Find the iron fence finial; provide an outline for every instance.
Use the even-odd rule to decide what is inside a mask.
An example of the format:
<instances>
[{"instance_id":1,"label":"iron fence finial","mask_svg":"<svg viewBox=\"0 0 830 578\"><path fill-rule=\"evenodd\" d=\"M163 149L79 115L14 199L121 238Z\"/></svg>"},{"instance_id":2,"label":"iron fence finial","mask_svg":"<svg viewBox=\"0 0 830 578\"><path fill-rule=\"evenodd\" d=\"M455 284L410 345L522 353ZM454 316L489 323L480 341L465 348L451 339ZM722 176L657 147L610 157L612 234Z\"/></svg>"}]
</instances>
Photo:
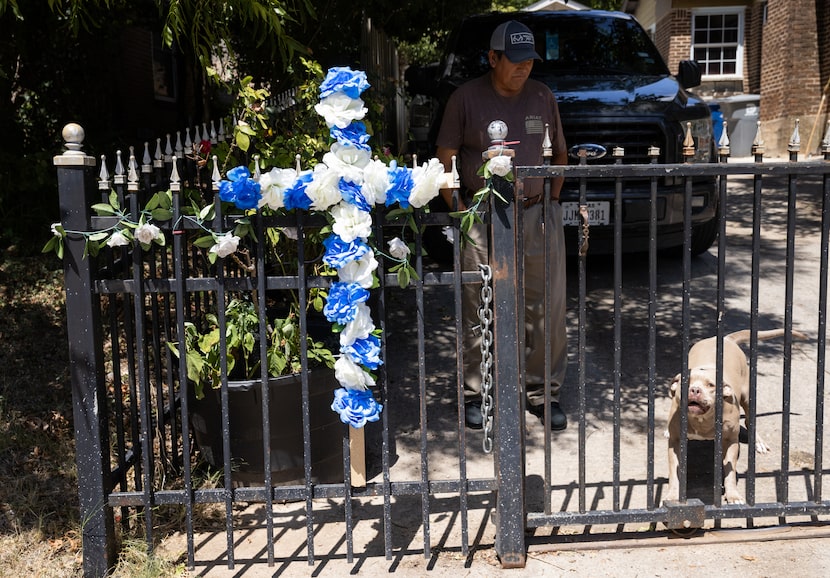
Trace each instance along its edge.
<instances>
[{"instance_id":1,"label":"iron fence finial","mask_svg":"<svg viewBox=\"0 0 830 578\"><path fill-rule=\"evenodd\" d=\"M792 134L789 141L788 146L788 151L792 153L793 152L798 152L800 149L800 142L799 126L800 120L797 118L795 121L795 126Z\"/></svg>"}]
</instances>

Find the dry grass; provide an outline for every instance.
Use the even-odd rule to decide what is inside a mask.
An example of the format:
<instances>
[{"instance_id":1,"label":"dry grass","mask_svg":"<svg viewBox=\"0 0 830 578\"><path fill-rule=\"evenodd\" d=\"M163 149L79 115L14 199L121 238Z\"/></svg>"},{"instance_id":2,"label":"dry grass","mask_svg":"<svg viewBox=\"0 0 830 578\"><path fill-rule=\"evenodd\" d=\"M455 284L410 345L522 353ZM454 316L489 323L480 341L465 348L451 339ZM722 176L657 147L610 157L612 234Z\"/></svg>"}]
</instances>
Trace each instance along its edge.
<instances>
[{"instance_id":1,"label":"dry grass","mask_svg":"<svg viewBox=\"0 0 830 578\"><path fill-rule=\"evenodd\" d=\"M61 265L54 257L17 258L7 253L0 258L0 415L0 521L0 576L80 576L81 562L71 398L68 380L68 358Z\"/></svg>"},{"instance_id":2,"label":"dry grass","mask_svg":"<svg viewBox=\"0 0 830 578\"><path fill-rule=\"evenodd\" d=\"M53 255L19 257L8 251L0 254L0 481L0 578L29 576L65 578L82 575L81 527L78 510L78 497L64 301L62 265ZM185 575L181 563L147 555L144 542L124 536L119 563L112 575L155 577Z\"/></svg>"}]
</instances>

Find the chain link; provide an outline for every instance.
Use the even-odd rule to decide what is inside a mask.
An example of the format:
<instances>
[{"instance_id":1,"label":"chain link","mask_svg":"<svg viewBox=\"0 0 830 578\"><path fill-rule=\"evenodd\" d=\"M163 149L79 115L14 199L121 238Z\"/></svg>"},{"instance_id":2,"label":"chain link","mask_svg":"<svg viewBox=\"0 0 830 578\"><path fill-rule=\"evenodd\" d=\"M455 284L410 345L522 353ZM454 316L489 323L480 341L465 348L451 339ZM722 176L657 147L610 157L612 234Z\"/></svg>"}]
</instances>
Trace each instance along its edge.
<instances>
[{"instance_id":1,"label":"chain link","mask_svg":"<svg viewBox=\"0 0 830 578\"><path fill-rule=\"evenodd\" d=\"M491 453L493 446L493 419L492 410L493 406L492 377L492 345L493 341L492 324L492 288L491 284L492 276L492 270L488 264L479 264L482 282L481 293L481 306L478 311L481 334L481 341L480 345L481 357L480 371L482 379L481 392L482 400L481 407L484 435L482 444L484 453Z\"/></svg>"}]
</instances>

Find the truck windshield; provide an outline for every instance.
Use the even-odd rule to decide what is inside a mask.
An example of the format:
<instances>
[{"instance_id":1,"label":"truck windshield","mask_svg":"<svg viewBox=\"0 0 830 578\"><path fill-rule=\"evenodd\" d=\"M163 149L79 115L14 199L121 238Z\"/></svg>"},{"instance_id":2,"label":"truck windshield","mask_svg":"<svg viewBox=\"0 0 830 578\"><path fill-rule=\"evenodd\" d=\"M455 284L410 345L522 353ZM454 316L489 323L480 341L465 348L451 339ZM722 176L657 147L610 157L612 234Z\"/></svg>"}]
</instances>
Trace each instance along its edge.
<instances>
[{"instance_id":1,"label":"truck windshield","mask_svg":"<svg viewBox=\"0 0 830 578\"><path fill-rule=\"evenodd\" d=\"M533 76L570 74L589 75L632 75L665 75L670 74L665 63L643 29L632 19L600 15L588 18L552 17L528 19L522 16L516 19L524 20L534 33L536 49L543 61L534 63ZM497 23L469 20L461 30L451 64L451 76L455 78L471 78L487 71L487 51L490 33Z\"/></svg>"}]
</instances>

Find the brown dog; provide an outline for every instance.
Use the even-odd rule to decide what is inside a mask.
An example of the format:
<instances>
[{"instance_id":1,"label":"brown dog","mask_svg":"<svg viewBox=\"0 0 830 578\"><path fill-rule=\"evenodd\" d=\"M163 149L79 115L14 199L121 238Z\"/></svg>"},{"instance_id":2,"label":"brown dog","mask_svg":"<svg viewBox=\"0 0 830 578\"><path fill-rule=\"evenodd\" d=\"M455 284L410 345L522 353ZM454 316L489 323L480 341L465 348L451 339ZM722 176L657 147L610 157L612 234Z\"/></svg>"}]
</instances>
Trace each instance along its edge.
<instances>
[{"instance_id":1,"label":"brown dog","mask_svg":"<svg viewBox=\"0 0 830 578\"><path fill-rule=\"evenodd\" d=\"M750 330L743 330L725 336L723 343L723 424L722 447L724 483L724 495L727 503L741 504L744 500L737 487L736 465L739 455L739 438L741 409L748 424L750 418L749 407L749 371L746 357L739 345L750 341ZM688 356L689 379L688 400L688 420L687 437L691 440L715 440L715 410L717 345L716 336L697 342L690 350ZM680 408L681 396L681 375L677 374L670 387L672 402L667 429L668 447L669 483L666 499L675 500L679 498L678 474L681 420ZM771 339L786 334L784 329L759 331L757 335L759 340ZM770 449L756 432L756 451L765 454ZM807 339L804 335L796 331L791 331L794 338Z\"/></svg>"}]
</instances>

